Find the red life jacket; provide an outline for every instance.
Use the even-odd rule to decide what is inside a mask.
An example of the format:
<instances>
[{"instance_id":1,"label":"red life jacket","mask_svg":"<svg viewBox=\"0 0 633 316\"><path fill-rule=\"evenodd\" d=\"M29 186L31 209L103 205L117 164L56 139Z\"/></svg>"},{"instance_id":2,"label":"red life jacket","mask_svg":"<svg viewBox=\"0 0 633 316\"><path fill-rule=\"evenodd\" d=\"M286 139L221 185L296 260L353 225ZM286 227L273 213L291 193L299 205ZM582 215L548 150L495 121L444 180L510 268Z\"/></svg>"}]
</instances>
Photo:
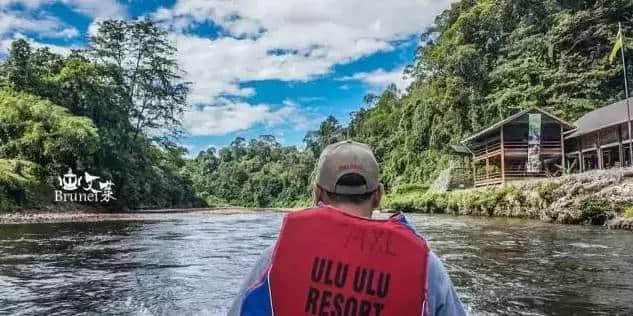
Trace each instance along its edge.
<instances>
[{"instance_id":1,"label":"red life jacket","mask_svg":"<svg viewBox=\"0 0 633 316\"><path fill-rule=\"evenodd\" d=\"M290 213L286 215L273 255L269 273L270 291L273 315L282 316L314 315L343 316L417 316L422 315L426 297L428 247L425 241L406 225L401 214L386 220L375 220L353 216L328 206Z\"/></svg>"}]
</instances>

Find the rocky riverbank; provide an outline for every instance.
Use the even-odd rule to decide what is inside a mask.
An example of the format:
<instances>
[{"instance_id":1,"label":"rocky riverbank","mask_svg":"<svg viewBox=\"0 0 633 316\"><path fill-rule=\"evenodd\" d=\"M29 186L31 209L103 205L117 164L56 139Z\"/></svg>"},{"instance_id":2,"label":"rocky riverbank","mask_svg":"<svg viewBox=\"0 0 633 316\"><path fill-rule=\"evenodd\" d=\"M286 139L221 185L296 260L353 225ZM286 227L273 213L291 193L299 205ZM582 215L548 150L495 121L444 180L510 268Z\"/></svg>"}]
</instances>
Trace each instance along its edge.
<instances>
[{"instance_id":1,"label":"rocky riverbank","mask_svg":"<svg viewBox=\"0 0 633 316\"><path fill-rule=\"evenodd\" d=\"M607 221L607 226L611 229L620 229L629 230L633 231L633 218L627 218L620 217Z\"/></svg>"},{"instance_id":2,"label":"rocky riverbank","mask_svg":"<svg viewBox=\"0 0 633 316\"><path fill-rule=\"evenodd\" d=\"M633 167L624 169L598 170L555 178L510 183L502 186L442 192L410 192L404 195L388 197L385 202L386 207L403 211L433 213L445 213L459 215L500 216L529 218L564 224L582 224L605 225L612 228L632 229L631 220L624 218L624 210L633 206Z\"/></svg>"}]
</instances>

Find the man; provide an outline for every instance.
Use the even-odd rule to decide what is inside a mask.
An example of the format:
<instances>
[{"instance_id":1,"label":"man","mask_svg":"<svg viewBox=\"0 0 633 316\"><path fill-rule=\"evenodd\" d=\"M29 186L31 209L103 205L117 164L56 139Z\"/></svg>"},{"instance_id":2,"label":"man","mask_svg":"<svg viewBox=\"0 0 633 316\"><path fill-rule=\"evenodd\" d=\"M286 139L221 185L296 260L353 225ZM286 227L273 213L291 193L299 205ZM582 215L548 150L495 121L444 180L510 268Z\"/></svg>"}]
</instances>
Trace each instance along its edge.
<instances>
[{"instance_id":1,"label":"man","mask_svg":"<svg viewBox=\"0 0 633 316\"><path fill-rule=\"evenodd\" d=\"M319 159L313 185L315 208L289 213L285 218L280 235L274 248L268 248L259 259L236 298L228 315L395 315L467 315L441 262L400 213L387 220L371 220L372 212L380 203L382 187L378 180L378 165L370 148L366 145L351 141L343 141L326 146Z\"/></svg>"}]
</instances>

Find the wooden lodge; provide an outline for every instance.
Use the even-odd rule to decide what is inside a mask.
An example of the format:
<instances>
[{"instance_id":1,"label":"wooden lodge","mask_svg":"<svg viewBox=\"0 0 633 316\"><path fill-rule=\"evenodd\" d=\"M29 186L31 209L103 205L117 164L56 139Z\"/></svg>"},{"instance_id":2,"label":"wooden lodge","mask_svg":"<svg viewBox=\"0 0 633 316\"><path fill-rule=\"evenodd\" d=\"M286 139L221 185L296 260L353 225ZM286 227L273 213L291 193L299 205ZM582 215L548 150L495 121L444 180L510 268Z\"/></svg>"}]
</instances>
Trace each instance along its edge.
<instances>
[{"instance_id":1,"label":"wooden lodge","mask_svg":"<svg viewBox=\"0 0 633 316\"><path fill-rule=\"evenodd\" d=\"M567 122L539 108L532 108L521 111L463 140L460 145L452 146L456 152L468 152L472 157L472 173L475 186L495 185L511 181L560 175L564 172L581 172L593 169L601 169L631 165L631 155L629 149L632 145L627 120L627 102L624 100L587 113L573 124ZM633 97L629 101L633 104Z\"/></svg>"},{"instance_id":2,"label":"wooden lodge","mask_svg":"<svg viewBox=\"0 0 633 316\"><path fill-rule=\"evenodd\" d=\"M577 128L565 135L565 156L573 172L582 172L594 169L602 169L627 166L631 166L631 139L629 132L627 105L626 99L622 101L597 109L582 116L575 124ZM631 110L633 110L633 98L630 98Z\"/></svg>"},{"instance_id":3,"label":"wooden lodge","mask_svg":"<svg viewBox=\"0 0 633 316\"><path fill-rule=\"evenodd\" d=\"M565 164L562 159L564 150L564 133L576 129L573 125L549 113L537 108L532 108L517 113L465 139L461 143L472 153L474 186L500 184L508 181L536 177L545 177L551 172L549 168L552 164ZM530 131L530 124L538 126Z\"/></svg>"}]
</instances>

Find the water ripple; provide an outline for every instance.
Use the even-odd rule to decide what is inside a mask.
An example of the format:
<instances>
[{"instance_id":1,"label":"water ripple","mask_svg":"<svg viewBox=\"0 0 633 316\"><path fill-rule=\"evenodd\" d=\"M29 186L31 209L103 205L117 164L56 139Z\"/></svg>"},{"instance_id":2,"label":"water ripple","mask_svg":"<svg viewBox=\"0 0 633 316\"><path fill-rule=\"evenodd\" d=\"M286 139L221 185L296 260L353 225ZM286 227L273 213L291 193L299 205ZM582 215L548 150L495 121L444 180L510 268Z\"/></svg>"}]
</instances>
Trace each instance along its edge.
<instances>
[{"instance_id":1,"label":"water ripple","mask_svg":"<svg viewBox=\"0 0 633 316\"><path fill-rule=\"evenodd\" d=\"M281 224L282 214L266 213L203 216L165 215L158 220L147 221L5 225L0 232L0 314L79 314L189 315L193 314L216 315L225 314L237 290L262 251L274 242ZM631 250L633 234L592 227L551 225L532 221L463 217L412 215L410 220L428 240L432 248L441 258L468 310L474 315L633 315L633 254Z\"/></svg>"}]
</instances>

